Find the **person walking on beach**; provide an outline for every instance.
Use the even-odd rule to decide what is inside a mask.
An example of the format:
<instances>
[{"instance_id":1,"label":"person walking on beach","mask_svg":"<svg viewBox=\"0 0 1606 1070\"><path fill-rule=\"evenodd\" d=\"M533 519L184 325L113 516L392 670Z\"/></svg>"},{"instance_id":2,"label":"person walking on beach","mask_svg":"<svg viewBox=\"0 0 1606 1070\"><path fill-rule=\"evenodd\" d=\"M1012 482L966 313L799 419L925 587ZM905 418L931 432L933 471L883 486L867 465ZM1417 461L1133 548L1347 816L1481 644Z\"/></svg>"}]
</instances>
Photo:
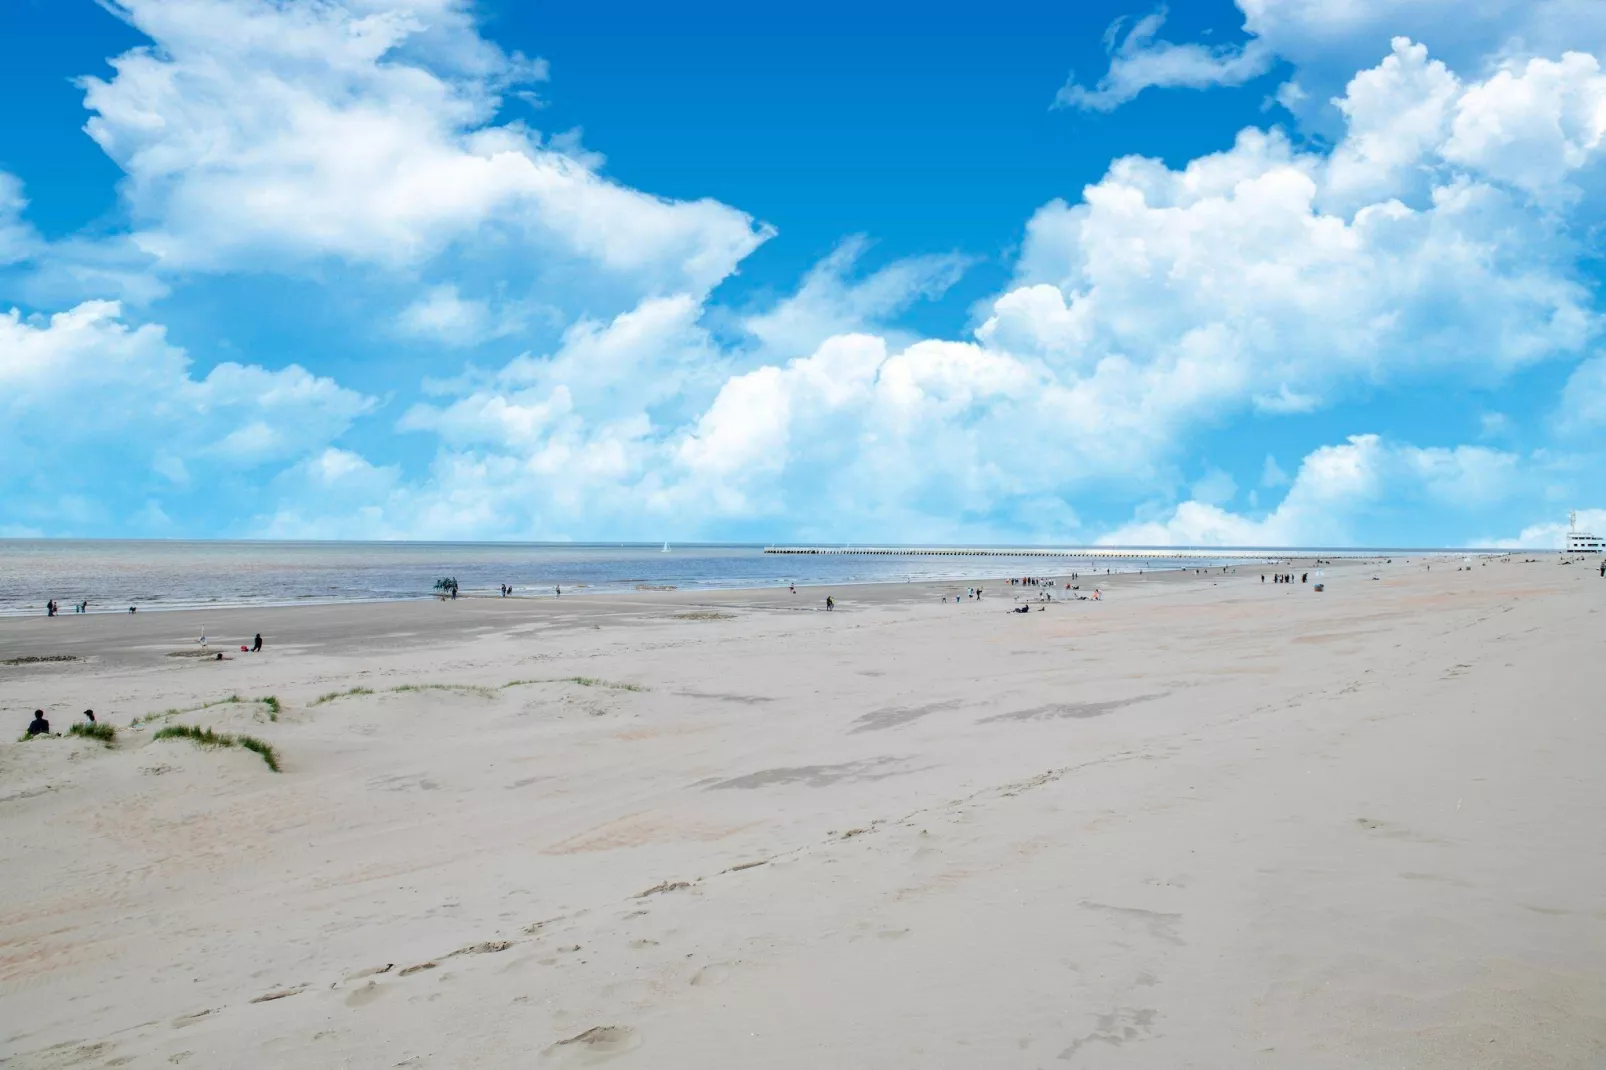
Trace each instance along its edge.
<instances>
[{"instance_id":1,"label":"person walking on beach","mask_svg":"<svg viewBox=\"0 0 1606 1070\"><path fill-rule=\"evenodd\" d=\"M50 734L50 724L45 718L42 710L35 710L34 718L27 727L27 737Z\"/></svg>"},{"instance_id":2,"label":"person walking on beach","mask_svg":"<svg viewBox=\"0 0 1606 1070\"><path fill-rule=\"evenodd\" d=\"M252 647L252 652L260 652L262 648L263 642L262 637L260 633L256 633Z\"/></svg>"},{"instance_id":3,"label":"person walking on beach","mask_svg":"<svg viewBox=\"0 0 1606 1070\"><path fill-rule=\"evenodd\" d=\"M826 608L828 612L834 611L834 597L828 596L826 600Z\"/></svg>"}]
</instances>

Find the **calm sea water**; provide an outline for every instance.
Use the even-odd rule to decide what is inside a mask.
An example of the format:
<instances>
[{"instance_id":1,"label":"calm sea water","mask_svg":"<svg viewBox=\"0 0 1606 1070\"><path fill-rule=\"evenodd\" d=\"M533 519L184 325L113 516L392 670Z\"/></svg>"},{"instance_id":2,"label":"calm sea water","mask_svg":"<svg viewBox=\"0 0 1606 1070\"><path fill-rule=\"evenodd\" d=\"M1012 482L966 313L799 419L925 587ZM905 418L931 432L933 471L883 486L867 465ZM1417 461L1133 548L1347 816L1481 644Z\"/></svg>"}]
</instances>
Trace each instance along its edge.
<instances>
[{"instance_id":1,"label":"calm sea water","mask_svg":"<svg viewBox=\"0 0 1606 1070\"><path fill-rule=\"evenodd\" d=\"M687 545L664 553L660 545L575 544L0 540L0 614L42 613L45 602L54 597L65 611L87 598L91 612L209 607L429 598L437 578L456 577L462 593L494 593L505 582L520 596L551 596L555 586L589 593L633 590L638 584L703 589L1033 575L1050 576L1093 571L1092 564L1062 557L957 558L936 556L767 555L756 545ZM1175 561L1100 562L1098 572L1175 567Z\"/></svg>"}]
</instances>

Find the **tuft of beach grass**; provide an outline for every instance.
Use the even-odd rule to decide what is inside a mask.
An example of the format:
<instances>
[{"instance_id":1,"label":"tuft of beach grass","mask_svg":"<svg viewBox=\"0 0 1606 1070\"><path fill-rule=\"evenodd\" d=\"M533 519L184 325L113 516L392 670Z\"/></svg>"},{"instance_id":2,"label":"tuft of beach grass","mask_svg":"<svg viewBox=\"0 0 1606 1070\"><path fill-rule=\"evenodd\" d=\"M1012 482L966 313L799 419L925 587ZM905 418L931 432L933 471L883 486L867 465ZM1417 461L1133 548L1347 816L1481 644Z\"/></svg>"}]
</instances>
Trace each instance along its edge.
<instances>
[{"instance_id":1,"label":"tuft of beach grass","mask_svg":"<svg viewBox=\"0 0 1606 1070\"><path fill-rule=\"evenodd\" d=\"M153 740L174 739L186 739L203 748L219 748L240 747L257 753L274 773L281 772L277 754L271 745L254 737L217 733L210 729L181 725L170 725L159 730L154 734Z\"/></svg>"},{"instance_id":2,"label":"tuft of beach grass","mask_svg":"<svg viewBox=\"0 0 1606 1070\"><path fill-rule=\"evenodd\" d=\"M237 741L239 746L258 754L271 771L276 773L281 772L276 751L270 744L251 736L238 736Z\"/></svg>"},{"instance_id":3,"label":"tuft of beach grass","mask_svg":"<svg viewBox=\"0 0 1606 1070\"><path fill-rule=\"evenodd\" d=\"M644 686L630 683L610 681L604 679L580 676L561 678L558 682L574 683L580 686L637 692L643 692L649 690Z\"/></svg>"},{"instance_id":4,"label":"tuft of beach grass","mask_svg":"<svg viewBox=\"0 0 1606 1070\"><path fill-rule=\"evenodd\" d=\"M642 685L582 676L571 676L573 677L521 679L510 681L500 686L502 689L543 684L571 683L581 686L635 692L646 692L650 689Z\"/></svg>"},{"instance_id":5,"label":"tuft of beach grass","mask_svg":"<svg viewBox=\"0 0 1606 1070\"><path fill-rule=\"evenodd\" d=\"M345 690L328 692L315 699L310 705L315 706L325 704L342 698L363 695L370 695L375 693L372 689L364 687L355 687Z\"/></svg>"},{"instance_id":6,"label":"tuft of beach grass","mask_svg":"<svg viewBox=\"0 0 1606 1070\"><path fill-rule=\"evenodd\" d=\"M69 735L97 740L108 748L114 746L116 735L116 728L108 723L99 723L77 722L71 725L68 730Z\"/></svg>"},{"instance_id":7,"label":"tuft of beach grass","mask_svg":"<svg viewBox=\"0 0 1606 1070\"><path fill-rule=\"evenodd\" d=\"M271 720L277 721L281 706L278 699L272 696L259 699L247 699L236 693L221 699L188 707L171 707L165 710L146 714L131 721L130 727L137 728L154 722L223 705L253 703L258 703L268 706Z\"/></svg>"},{"instance_id":8,"label":"tuft of beach grass","mask_svg":"<svg viewBox=\"0 0 1606 1070\"><path fill-rule=\"evenodd\" d=\"M494 689L479 685L432 683L423 683L419 684L405 684L396 686L388 689L394 693L429 691L444 691L484 695L491 695Z\"/></svg>"}]
</instances>

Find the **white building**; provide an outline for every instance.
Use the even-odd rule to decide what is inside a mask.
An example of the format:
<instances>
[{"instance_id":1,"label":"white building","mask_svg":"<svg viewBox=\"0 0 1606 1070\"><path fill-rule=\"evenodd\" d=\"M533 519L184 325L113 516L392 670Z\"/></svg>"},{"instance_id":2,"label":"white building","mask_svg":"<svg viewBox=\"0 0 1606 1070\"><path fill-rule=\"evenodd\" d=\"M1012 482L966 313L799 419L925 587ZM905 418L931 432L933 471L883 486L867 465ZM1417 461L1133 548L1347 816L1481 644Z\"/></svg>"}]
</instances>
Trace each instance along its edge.
<instances>
[{"instance_id":1,"label":"white building","mask_svg":"<svg viewBox=\"0 0 1606 1070\"><path fill-rule=\"evenodd\" d=\"M1566 553L1606 553L1606 538L1577 530L1576 510L1570 516L1570 524L1567 536Z\"/></svg>"},{"instance_id":2,"label":"white building","mask_svg":"<svg viewBox=\"0 0 1606 1070\"><path fill-rule=\"evenodd\" d=\"M1567 553L1606 553L1606 538L1588 533L1572 531L1567 534Z\"/></svg>"}]
</instances>

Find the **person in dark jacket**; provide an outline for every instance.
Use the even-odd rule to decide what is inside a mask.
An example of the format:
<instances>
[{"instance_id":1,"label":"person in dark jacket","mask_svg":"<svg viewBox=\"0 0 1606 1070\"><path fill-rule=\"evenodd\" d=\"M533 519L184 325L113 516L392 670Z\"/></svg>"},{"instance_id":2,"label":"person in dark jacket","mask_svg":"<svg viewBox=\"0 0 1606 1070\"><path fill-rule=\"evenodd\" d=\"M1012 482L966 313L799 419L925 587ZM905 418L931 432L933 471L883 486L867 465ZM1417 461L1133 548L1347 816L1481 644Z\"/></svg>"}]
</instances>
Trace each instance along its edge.
<instances>
[{"instance_id":1,"label":"person in dark jacket","mask_svg":"<svg viewBox=\"0 0 1606 1070\"><path fill-rule=\"evenodd\" d=\"M42 710L36 710L33 721L28 726L27 733L28 737L50 734L50 724L45 718Z\"/></svg>"}]
</instances>

